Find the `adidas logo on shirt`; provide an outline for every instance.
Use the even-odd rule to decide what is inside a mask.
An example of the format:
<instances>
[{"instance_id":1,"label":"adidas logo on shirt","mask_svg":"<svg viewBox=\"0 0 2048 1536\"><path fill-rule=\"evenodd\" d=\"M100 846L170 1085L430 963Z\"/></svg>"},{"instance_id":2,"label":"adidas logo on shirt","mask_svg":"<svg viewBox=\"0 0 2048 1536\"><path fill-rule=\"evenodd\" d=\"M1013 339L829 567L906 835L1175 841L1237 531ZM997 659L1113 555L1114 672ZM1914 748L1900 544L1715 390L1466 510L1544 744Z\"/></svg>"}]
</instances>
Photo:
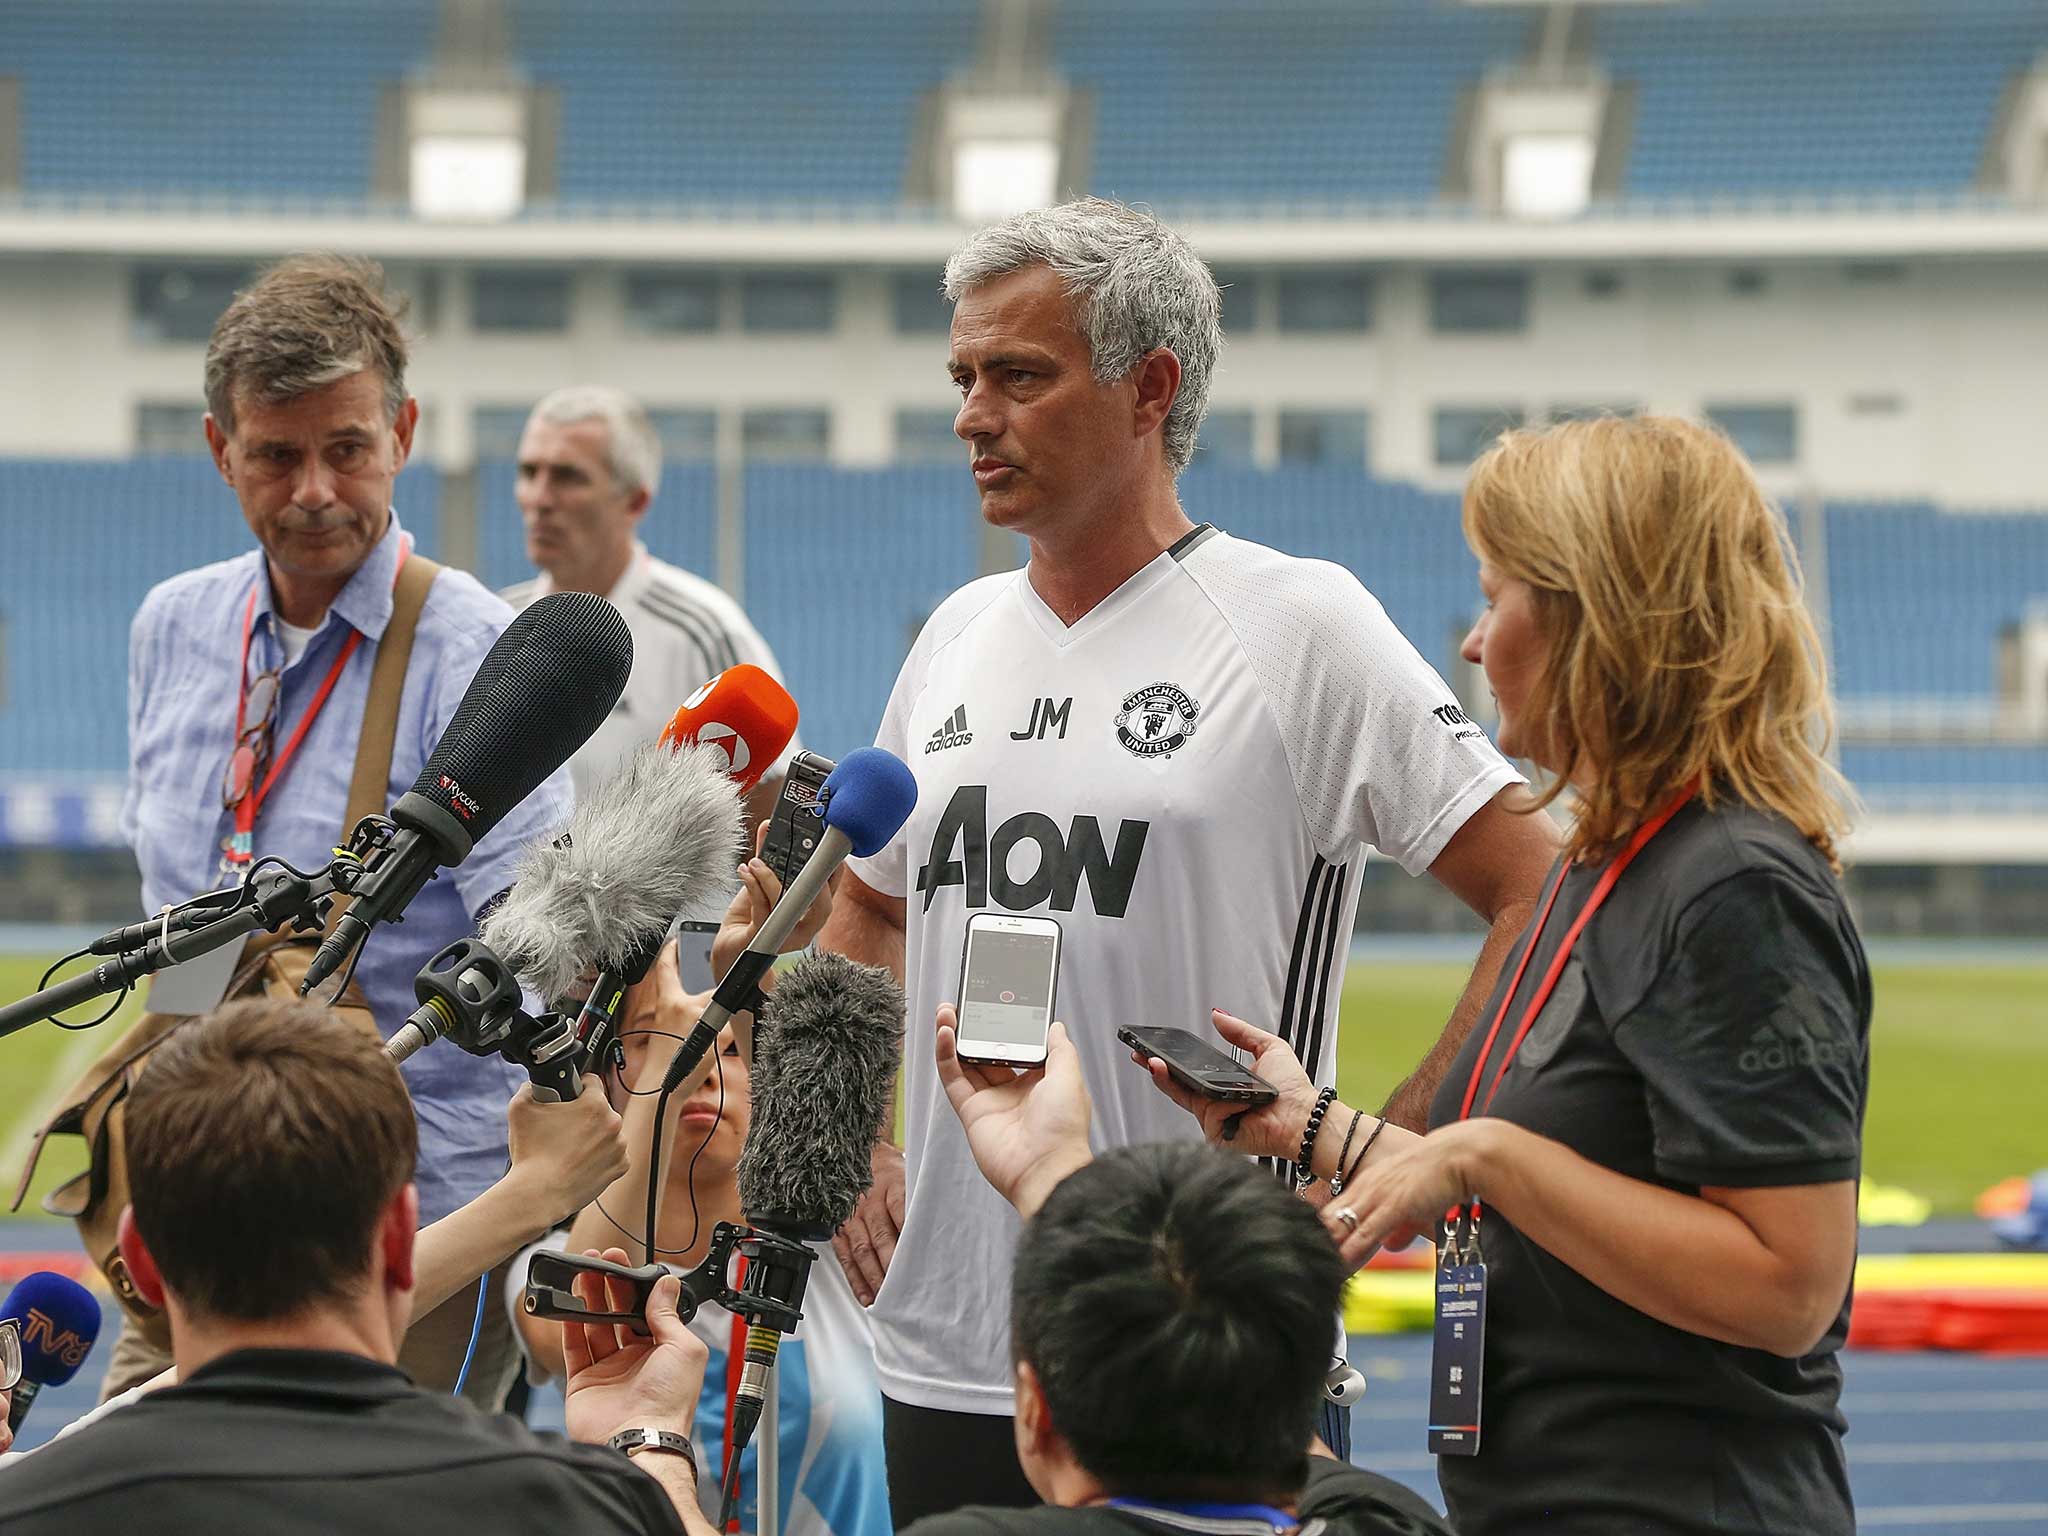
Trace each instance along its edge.
<instances>
[{"instance_id":1,"label":"adidas logo on shirt","mask_svg":"<svg viewBox=\"0 0 2048 1536\"><path fill-rule=\"evenodd\" d=\"M1813 1039L1795 1021L1787 1021L1782 1029L1767 1022L1751 1035L1738 1059L1739 1069L1746 1074L1776 1073L1793 1066L1826 1067L1847 1064L1849 1054L1846 1048L1834 1042Z\"/></svg>"},{"instance_id":2,"label":"adidas logo on shirt","mask_svg":"<svg viewBox=\"0 0 2048 1536\"><path fill-rule=\"evenodd\" d=\"M971 744L973 737L967 726L964 703L934 732L925 749L926 756L949 748Z\"/></svg>"}]
</instances>

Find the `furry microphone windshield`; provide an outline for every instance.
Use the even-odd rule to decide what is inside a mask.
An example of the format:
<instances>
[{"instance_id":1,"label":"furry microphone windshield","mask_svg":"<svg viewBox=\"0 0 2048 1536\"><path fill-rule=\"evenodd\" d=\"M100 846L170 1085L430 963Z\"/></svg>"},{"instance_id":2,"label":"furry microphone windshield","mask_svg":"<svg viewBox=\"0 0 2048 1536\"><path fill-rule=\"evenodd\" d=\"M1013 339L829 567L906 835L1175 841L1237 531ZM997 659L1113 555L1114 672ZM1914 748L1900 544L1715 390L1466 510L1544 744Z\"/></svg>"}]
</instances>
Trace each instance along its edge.
<instances>
[{"instance_id":1,"label":"furry microphone windshield","mask_svg":"<svg viewBox=\"0 0 2048 1536\"><path fill-rule=\"evenodd\" d=\"M483 924L479 936L545 998L561 997L588 971L620 973L656 950L675 916L730 887L742 844L743 806L724 754L713 748L648 744L640 748L574 812L566 837L530 847L519 864L513 889Z\"/></svg>"},{"instance_id":2,"label":"furry microphone windshield","mask_svg":"<svg viewBox=\"0 0 2048 1536\"><path fill-rule=\"evenodd\" d=\"M752 1119L736 1174L743 1211L749 1223L810 1241L827 1237L846 1221L872 1181L871 1151L886 1122L902 1049L904 994L886 969L858 964L840 955L819 953L801 960L779 976L754 1035Z\"/></svg>"}]
</instances>

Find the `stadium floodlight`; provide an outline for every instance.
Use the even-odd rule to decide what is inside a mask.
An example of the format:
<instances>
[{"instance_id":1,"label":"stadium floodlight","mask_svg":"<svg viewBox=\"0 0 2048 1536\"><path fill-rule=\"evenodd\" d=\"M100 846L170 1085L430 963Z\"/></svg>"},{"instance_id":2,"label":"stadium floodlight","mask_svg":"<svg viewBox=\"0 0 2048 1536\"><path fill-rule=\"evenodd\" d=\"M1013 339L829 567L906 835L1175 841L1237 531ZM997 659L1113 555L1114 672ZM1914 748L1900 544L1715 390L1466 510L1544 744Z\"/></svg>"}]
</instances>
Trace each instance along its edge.
<instances>
[{"instance_id":1,"label":"stadium floodlight","mask_svg":"<svg viewBox=\"0 0 2048 1536\"><path fill-rule=\"evenodd\" d=\"M967 223L984 223L1051 204L1056 198L1059 146L1051 140L1026 138L962 139L953 146L952 204L956 217Z\"/></svg>"},{"instance_id":2,"label":"stadium floodlight","mask_svg":"<svg viewBox=\"0 0 2048 1536\"><path fill-rule=\"evenodd\" d=\"M467 135L421 135L411 142L411 207L422 219L489 222L507 219L517 214L524 204L527 146L520 138Z\"/></svg>"},{"instance_id":3,"label":"stadium floodlight","mask_svg":"<svg viewBox=\"0 0 2048 1536\"><path fill-rule=\"evenodd\" d=\"M1535 220L1567 219L1583 213L1590 204L1595 148L1590 138L1580 134L1525 133L1508 136L1501 147L1501 206L1510 217Z\"/></svg>"}]
</instances>

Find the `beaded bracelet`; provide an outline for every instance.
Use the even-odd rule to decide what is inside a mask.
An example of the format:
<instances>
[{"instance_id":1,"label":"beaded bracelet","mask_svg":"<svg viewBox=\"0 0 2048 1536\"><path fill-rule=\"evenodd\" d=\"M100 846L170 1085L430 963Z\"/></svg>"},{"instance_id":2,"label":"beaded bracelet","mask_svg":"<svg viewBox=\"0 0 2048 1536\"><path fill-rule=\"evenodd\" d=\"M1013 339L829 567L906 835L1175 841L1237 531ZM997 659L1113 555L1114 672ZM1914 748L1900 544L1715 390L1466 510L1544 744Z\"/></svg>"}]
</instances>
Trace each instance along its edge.
<instances>
[{"instance_id":1,"label":"beaded bracelet","mask_svg":"<svg viewBox=\"0 0 2048 1536\"><path fill-rule=\"evenodd\" d=\"M1320 1090L1306 1125L1296 1163L1295 1184L1297 1190L1306 1189L1314 1180L1312 1161L1313 1147L1329 1104L1335 1099L1336 1089L1332 1086Z\"/></svg>"}]
</instances>

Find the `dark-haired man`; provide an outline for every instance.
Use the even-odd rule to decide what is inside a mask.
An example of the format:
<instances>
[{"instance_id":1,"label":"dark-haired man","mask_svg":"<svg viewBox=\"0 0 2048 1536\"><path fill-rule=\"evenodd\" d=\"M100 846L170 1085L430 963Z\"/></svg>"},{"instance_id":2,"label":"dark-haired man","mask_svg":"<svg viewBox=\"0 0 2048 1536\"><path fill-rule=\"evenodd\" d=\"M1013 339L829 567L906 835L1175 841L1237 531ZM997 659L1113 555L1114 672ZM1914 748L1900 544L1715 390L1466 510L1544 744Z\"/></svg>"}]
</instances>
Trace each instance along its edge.
<instances>
[{"instance_id":1,"label":"dark-haired man","mask_svg":"<svg viewBox=\"0 0 2048 1536\"><path fill-rule=\"evenodd\" d=\"M1338 1306L1347 1270L1312 1209L1247 1160L1183 1143L1150 1143L1090 1156L1091 1105L1079 1058L1062 1025L1054 1025L1045 1069L1026 1073L965 1065L956 1056L954 1010L938 1009L937 1072L984 1178L1026 1219L1010 1282L1017 1458L1045 1508L970 1507L928 1517L909 1527L918 1536L978 1533L1180 1531L1216 1536L1283 1536L1291 1531L1441 1536L1449 1530L1412 1491L1310 1449L1322 1403L1331 1316Z\"/></svg>"},{"instance_id":2,"label":"dark-haired man","mask_svg":"<svg viewBox=\"0 0 2048 1536\"><path fill-rule=\"evenodd\" d=\"M260 275L219 317L205 356L206 442L259 548L173 577L150 591L132 622L129 679L130 765L121 825L140 865L145 913L241 879L257 857L277 856L305 870L323 867L343 832L371 676L394 610L394 581L412 546L393 507L394 483L410 457L419 405L407 392L403 304L389 297L374 263L319 255L290 257ZM384 1034L396 1031L415 1005L411 979L434 951L472 932L479 911L510 884L518 852L568 819L572 790L563 770L514 807L459 867L431 883L363 951L354 977ZM420 1200L424 1220L438 1220L481 1193L505 1168L504 1107L520 1079L514 1067L453 1052L421 1052L404 1069L420 1121ZM512 610L465 573L441 569L426 593L405 673L382 809L413 783ZM451 1387L470 1341L474 1297L457 1297L422 1319L408 1338L405 1366L422 1384ZM473 1353L467 1394L495 1405L516 1362L509 1328L493 1307ZM105 1395L153 1376L169 1362L128 1329L109 1364ZM209 1004L189 997L165 1011L200 1012Z\"/></svg>"},{"instance_id":3,"label":"dark-haired man","mask_svg":"<svg viewBox=\"0 0 2048 1536\"><path fill-rule=\"evenodd\" d=\"M135 1529L155 1532L464 1529L552 1536L587 1530L711 1533L696 1506L694 1457L686 1437L703 1377L705 1348L677 1318L675 1282L658 1285L647 1311L652 1337L578 1326L567 1330L566 1422L577 1446L414 1386L395 1365L416 1281L415 1114L396 1068L357 1027L314 1005L260 1000L230 1004L174 1033L143 1069L126 1104L133 1201L121 1218L120 1251L140 1291L167 1311L180 1384L146 1396L0 1472L0 1504L9 1536Z\"/></svg>"}]
</instances>

